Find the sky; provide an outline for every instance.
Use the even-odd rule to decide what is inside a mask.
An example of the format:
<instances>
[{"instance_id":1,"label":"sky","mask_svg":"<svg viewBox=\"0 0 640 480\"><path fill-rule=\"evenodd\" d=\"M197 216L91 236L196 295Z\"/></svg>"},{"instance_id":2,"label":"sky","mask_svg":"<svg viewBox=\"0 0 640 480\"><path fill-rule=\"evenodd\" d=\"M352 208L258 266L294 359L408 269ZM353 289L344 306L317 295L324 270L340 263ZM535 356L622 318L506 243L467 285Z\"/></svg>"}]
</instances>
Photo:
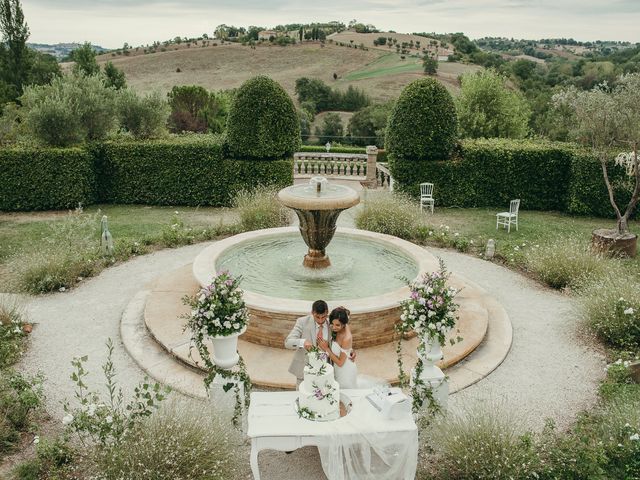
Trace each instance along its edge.
<instances>
[{"instance_id":1,"label":"sky","mask_svg":"<svg viewBox=\"0 0 640 480\"><path fill-rule=\"evenodd\" d=\"M338 20L346 24L353 19L374 25L382 31L393 30L404 33L419 32L463 32L471 38L498 36L529 39L568 37L583 41L613 40L640 42L640 0L381 0L323 0L319 2L292 0L22 0L22 5L31 33L29 41L35 43L88 42L108 48L121 47L125 41L135 47L180 36L195 37L207 32L210 36L218 24L273 27L278 24Z\"/></svg>"}]
</instances>

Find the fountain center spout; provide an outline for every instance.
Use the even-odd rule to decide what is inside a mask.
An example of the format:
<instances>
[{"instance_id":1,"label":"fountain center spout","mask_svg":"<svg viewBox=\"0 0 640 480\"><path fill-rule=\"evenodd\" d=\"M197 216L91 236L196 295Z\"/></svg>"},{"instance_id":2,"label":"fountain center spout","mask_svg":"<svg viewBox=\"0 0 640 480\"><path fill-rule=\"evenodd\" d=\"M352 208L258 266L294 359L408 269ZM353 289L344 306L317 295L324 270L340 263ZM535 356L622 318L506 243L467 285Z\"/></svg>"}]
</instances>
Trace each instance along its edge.
<instances>
[{"instance_id":1,"label":"fountain center spout","mask_svg":"<svg viewBox=\"0 0 640 480\"><path fill-rule=\"evenodd\" d=\"M319 194L323 191L328 184L328 182L327 178L320 176L314 176L309 180L309 184L313 187L315 187L315 190L317 194Z\"/></svg>"}]
</instances>

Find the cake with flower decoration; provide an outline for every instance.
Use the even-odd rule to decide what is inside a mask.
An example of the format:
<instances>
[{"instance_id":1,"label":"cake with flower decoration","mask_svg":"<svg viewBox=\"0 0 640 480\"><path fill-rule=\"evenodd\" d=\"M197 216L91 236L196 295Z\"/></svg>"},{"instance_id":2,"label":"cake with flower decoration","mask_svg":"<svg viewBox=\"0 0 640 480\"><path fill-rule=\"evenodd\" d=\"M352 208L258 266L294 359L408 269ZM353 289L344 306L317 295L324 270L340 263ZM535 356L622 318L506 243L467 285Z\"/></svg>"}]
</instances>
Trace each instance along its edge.
<instances>
[{"instance_id":1,"label":"cake with flower decoration","mask_svg":"<svg viewBox=\"0 0 640 480\"><path fill-rule=\"evenodd\" d=\"M314 420L334 420L340 418L340 394L339 385L334 376L334 367L328 363L328 354L314 346L307 354L303 381L300 385L298 401L300 416Z\"/></svg>"}]
</instances>

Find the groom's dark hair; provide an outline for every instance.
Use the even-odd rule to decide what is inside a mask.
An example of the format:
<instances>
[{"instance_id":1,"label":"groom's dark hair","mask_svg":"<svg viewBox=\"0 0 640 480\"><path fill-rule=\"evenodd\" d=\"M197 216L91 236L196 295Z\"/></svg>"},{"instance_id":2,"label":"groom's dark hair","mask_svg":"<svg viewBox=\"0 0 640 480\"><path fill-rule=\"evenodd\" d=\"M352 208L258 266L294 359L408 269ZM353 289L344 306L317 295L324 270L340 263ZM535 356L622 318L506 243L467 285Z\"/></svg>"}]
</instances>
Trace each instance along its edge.
<instances>
[{"instance_id":1,"label":"groom's dark hair","mask_svg":"<svg viewBox=\"0 0 640 480\"><path fill-rule=\"evenodd\" d=\"M318 314L323 314L328 312L328 307L327 303L323 300L316 300L312 305L312 312Z\"/></svg>"}]
</instances>

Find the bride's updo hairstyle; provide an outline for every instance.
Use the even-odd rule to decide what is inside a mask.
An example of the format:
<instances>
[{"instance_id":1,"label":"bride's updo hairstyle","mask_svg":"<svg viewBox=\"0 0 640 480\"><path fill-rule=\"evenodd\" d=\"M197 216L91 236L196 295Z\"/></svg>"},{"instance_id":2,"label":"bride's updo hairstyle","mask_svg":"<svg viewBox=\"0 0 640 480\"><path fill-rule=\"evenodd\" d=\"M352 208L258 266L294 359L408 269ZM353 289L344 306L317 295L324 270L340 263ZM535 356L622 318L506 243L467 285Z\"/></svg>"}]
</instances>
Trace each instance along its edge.
<instances>
[{"instance_id":1,"label":"bride's updo hairstyle","mask_svg":"<svg viewBox=\"0 0 640 480\"><path fill-rule=\"evenodd\" d=\"M332 321L336 319L339 320L342 325L348 324L349 320L349 314L350 314L349 310L341 306L333 309L329 316L329 320Z\"/></svg>"}]
</instances>

